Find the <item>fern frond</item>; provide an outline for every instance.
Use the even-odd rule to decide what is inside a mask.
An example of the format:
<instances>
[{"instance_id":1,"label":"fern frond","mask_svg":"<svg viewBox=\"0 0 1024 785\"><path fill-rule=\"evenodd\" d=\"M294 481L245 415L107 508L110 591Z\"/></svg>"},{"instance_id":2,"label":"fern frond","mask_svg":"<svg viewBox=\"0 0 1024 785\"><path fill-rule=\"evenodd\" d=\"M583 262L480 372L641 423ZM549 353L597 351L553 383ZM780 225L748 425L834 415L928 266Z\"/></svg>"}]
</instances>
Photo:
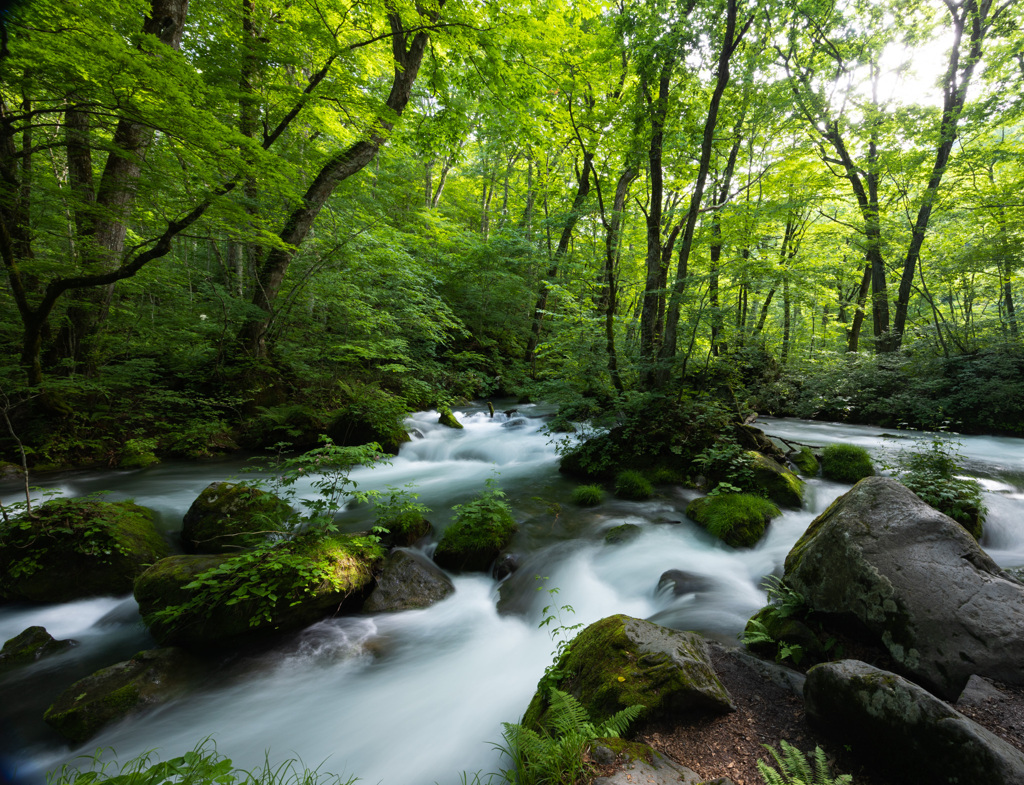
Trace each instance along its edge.
<instances>
[{"instance_id":1,"label":"fern frond","mask_svg":"<svg viewBox=\"0 0 1024 785\"><path fill-rule=\"evenodd\" d=\"M549 693L549 712L544 724L551 729L556 736L582 731L586 725L591 722L587 711L574 696L553 687Z\"/></svg>"},{"instance_id":2,"label":"fern frond","mask_svg":"<svg viewBox=\"0 0 1024 785\"><path fill-rule=\"evenodd\" d=\"M618 738L624 734L632 723L643 712L646 707L642 704L635 704L624 708L617 712L606 720L601 726L596 729L595 737L605 737Z\"/></svg>"},{"instance_id":3,"label":"fern frond","mask_svg":"<svg viewBox=\"0 0 1024 785\"><path fill-rule=\"evenodd\" d=\"M809 762L805 753L786 741L780 741L781 753L773 747L764 745L775 760L778 770L761 760L756 761L758 770L767 785L852 785L852 776L847 774L832 777L824 750L817 746L812 757L813 765Z\"/></svg>"}]
</instances>

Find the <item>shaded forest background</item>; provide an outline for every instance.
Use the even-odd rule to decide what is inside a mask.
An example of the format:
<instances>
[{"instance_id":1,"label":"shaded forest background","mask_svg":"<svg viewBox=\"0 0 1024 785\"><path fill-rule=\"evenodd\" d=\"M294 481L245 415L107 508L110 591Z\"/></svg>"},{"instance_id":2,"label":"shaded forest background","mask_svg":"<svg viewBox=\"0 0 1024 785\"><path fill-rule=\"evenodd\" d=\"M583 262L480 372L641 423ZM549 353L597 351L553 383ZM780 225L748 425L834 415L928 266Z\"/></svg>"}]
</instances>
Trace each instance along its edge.
<instances>
[{"instance_id":1,"label":"shaded forest background","mask_svg":"<svg viewBox=\"0 0 1024 785\"><path fill-rule=\"evenodd\" d=\"M82 465L141 466L164 457L202 457L281 442L310 447L324 431L340 442L393 441L404 413L470 399L510 396L561 402L567 419L645 408L655 399L713 395L735 410L918 427L1024 434L1024 358L1017 310L1024 221L1021 119L1024 35L1016 2L659 0L655 2L242 0L82 0L74 4L30 0L3 12L8 51L0 61L0 366L5 458L16 462L20 441L34 469Z\"/></svg>"}]
</instances>

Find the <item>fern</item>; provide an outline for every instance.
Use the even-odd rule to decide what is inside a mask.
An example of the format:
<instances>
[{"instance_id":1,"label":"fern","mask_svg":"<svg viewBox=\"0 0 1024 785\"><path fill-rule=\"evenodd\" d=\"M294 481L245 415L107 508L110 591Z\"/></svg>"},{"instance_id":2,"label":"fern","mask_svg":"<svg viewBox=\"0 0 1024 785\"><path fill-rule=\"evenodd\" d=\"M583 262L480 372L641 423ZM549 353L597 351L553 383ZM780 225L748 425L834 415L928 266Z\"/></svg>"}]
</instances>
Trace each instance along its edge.
<instances>
[{"instance_id":1,"label":"fern","mask_svg":"<svg viewBox=\"0 0 1024 785\"><path fill-rule=\"evenodd\" d=\"M825 753L821 747L815 747L811 763L803 752L786 741L780 741L781 753L773 747L765 745L779 767L778 771L761 760L757 760L757 767L766 785L852 785L852 775L844 774L832 777Z\"/></svg>"},{"instance_id":2,"label":"fern","mask_svg":"<svg viewBox=\"0 0 1024 785\"><path fill-rule=\"evenodd\" d=\"M624 733L644 708L642 704L626 707L599 725L593 723L586 709L573 695L552 688L549 693L550 708L541 732L513 723L503 723L504 744L496 745L511 761L512 767L503 773L505 781L522 785L574 785L583 781L589 769L583 758L588 745L597 738L617 737Z\"/></svg>"}]
</instances>

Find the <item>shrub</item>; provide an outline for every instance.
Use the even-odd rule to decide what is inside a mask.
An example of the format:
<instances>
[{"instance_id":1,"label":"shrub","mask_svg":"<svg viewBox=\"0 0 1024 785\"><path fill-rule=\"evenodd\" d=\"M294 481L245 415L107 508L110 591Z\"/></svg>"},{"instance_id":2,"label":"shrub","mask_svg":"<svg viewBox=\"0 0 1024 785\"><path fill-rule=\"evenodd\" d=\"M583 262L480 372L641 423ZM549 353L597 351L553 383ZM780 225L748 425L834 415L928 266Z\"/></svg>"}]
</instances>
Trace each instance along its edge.
<instances>
[{"instance_id":1,"label":"shrub","mask_svg":"<svg viewBox=\"0 0 1024 785\"><path fill-rule=\"evenodd\" d=\"M444 533L434 555L435 562L446 569L486 571L501 550L508 545L518 528L503 491L493 486L495 480L488 480L486 489L473 500L454 507L455 517Z\"/></svg>"},{"instance_id":2,"label":"shrub","mask_svg":"<svg viewBox=\"0 0 1024 785\"><path fill-rule=\"evenodd\" d=\"M831 444L824 449L821 462L822 474L826 479L852 484L875 473L871 458L865 449L859 446L844 444Z\"/></svg>"},{"instance_id":3,"label":"shrub","mask_svg":"<svg viewBox=\"0 0 1024 785\"><path fill-rule=\"evenodd\" d=\"M591 484L577 486L573 491L571 499L574 503L580 506L596 506L602 502L604 493L602 487L596 484Z\"/></svg>"},{"instance_id":4,"label":"shrub","mask_svg":"<svg viewBox=\"0 0 1024 785\"><path fill-rule=\"evenodd\" d=\"M640 471L626 470L617 475L615 481L615 494L621 498L632 500L646 500L653 494L653 487Z\"/></svg>"},{"instance_id":5,"label":"shrub","mask_svg":"<svg viewBox=\"0 0 1024 785\"><path fill-rule=\"evenodd\" d=\"M957 521L976 539L981 538L986 509L982 502L980 484L975 480L956 476L961 471L955 444L936 435L926 449L915 451L901 457L895 471L898 480L929 505Z\"/></svg>"}]
</instances>

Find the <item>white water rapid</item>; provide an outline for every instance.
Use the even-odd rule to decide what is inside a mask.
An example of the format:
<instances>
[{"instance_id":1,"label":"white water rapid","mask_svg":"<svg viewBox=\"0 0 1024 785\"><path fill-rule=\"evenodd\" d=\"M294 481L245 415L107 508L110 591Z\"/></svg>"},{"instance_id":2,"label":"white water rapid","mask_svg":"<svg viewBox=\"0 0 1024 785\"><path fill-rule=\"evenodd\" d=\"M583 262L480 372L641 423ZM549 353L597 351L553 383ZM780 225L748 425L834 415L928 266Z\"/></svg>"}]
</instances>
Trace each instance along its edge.
<instances>
[{"instance_id":1,"label":"white water rapid","mask_svg":"<svg viewBox=\"0 0 1024 785\"><path fill-rule=\"evenodd\" d=\"M111 747L119 761L155 748L165 758L180 754L210 735L222 753L245 769L296 757L307 765L385 785L425 785L458 782L460 772L495 771L500 759L489 743L501 739L501 722L518 720L555 648L547 628L538 628L544 605L573 606L561 615L562 625L587 624L615 612L645 617L674 628L697 630L726 641L735 641L747 618L765 602L762 577L780 569L787 552L812 519L848 487L818 479L809 480L806 507L774 521L756 548L736 551L716 541L685 519L684 509L696 492L664 487L652 501L637 503L608 498L600 507L583 510L568 502L574 483L558 475L555 446L543 430L544 408L523 405L515 415L490 417L480 406L455 412L466 427L460 432L437 425L437 412L418 413L407 423L415 436L389 465L353 472L361 490L414 483L438 531L448 524L451 506L471 498L491 476L506 491L522 529L516 547L522 567L501 586L482 574L454 575L455 595L429 609L392 614L340 617L321 622L267 650L228 658L194 694L109 727L81 747L68 748L40 720L44 708L75 679L153 645L130 597L93 599L55 606L0 606L0 643L37 623L56 637L77 639L78 647L0 677L0 782L37 783L52 769L82 753ZM968 471L984 479L989 515L983 545L1003 567L1024 565L1024 440L962 437ZM165 465L134 472L80 473L63 477L53 486L72 496L108 488L113 499L130 497L158 512L160 522L171 541L191 500L210 482L237 475L239 463ZM883 438L879 428L769 419L761 424L770 434L815 446L844 441L861 444L878 456L911 440ZM694 591L678 595L656 591L660 575L671 568L691 574ZM604 544L607 529L626 522L640 525L641 535L628 543ZM351 530L365 528L373 510L361 505L345 515ZM3 501L16 498L9 487Z\"/></svg>"}]
</instances>

